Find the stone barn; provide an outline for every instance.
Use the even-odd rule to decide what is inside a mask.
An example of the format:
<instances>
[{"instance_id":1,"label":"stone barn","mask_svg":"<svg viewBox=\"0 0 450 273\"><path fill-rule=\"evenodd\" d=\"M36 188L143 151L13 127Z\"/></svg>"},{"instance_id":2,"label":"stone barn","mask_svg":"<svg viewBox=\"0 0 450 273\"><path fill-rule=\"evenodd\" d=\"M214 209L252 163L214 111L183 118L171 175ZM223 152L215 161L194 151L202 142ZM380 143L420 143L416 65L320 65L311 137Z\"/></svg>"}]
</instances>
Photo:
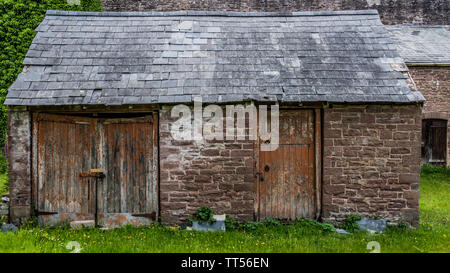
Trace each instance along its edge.
<instances>
[{"instance_id":1,"label":"stone barn","mask_svg":"<svg viewBox=\"0 0 450 273\"><path fill-rule=\"evenodd\" d=\"M441 165L450 167L450 53L450 28L446 26L401 25L388 27L394 40L398 46L399 53L406 63L413 79L417 87L426 99L423 109L422 120L422 160L426 163Z\"/></svg>"},{"instance_id":2,"label":"stone barn","mask_svg":"<svg viewBox=\"0 0 450 273\"><path fill-rule=\"evenodd\" d=\"M417 224L419 191L421 114L424 97L416 89L407 68L376 10L359 11L263 13L185 11L173 12L111 12L95 13L48 11L26 55L23 71L9 90L5 103L9 110L9 137L10 215L13 222L36 216L42 224L54 224L62 221L95 220L98 225L146 224L152 221L179 223L186 221L197 208L208 205L217 213L225 213L242 220L258 220L270 217L284 219L309 218L340 223L346 215L355 214ZM174 115L174 108L180 105L207 121L206 108L231 110L231 118L225 118L233 125L241 120L250 127L252 108L279 109L276 116L279 128L276 149L261 149L274 144L260 136L242 139L233 131L232 138L181 140L174 138L173 127L184 115Z\"/></svg>"}]
</instances>

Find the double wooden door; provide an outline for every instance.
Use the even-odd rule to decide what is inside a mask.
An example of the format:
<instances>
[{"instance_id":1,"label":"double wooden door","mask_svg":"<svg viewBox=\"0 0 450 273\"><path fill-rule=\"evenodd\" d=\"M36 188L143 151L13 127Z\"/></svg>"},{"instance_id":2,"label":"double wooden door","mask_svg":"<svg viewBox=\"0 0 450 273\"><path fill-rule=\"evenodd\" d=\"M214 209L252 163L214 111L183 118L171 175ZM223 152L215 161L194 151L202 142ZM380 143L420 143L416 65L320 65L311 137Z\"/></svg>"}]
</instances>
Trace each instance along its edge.
<instances>
[{"instance_id":1,"label":"double wooden door","mask_svg":"<svg viewBox=\"0 0 450 273\"><path fill-rule=\"evenodd\" d=\"M36 213L41 224L53 225L63 222L94 220L98 226L116 226L125 224L142 225L149 223L157 218L158 210L158 184L156 118L157 114L150 114L145 116L125 118L99 118L37 113L33 117L33 160L34 164L33 183L33 196Z\"/></svg>"}]
</instances>

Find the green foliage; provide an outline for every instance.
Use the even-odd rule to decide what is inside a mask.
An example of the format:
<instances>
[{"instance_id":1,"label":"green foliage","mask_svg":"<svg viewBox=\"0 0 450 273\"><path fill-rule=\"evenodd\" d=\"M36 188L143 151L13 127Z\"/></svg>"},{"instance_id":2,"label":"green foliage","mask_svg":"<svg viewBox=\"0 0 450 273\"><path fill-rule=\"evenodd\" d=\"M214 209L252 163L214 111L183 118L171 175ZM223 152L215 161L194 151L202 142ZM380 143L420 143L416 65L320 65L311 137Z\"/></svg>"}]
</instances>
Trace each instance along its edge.
<instances>
[{"instance_id":1,"label":"green foliage","mask_svg":"<svg viewBox=\"0 0 450 273\"><path fill-rule=\"evenodd\" d=\"M261 222L249 221L239 221L228 215L226 215L225 225L226 227L226 231L254 231L258 229L266 226L265 223ZM268 224L270 225L273 222L269 220ZM273 219L274 221L278 221L279 220Z\"/></svg>"},{"instance_id":2,"label":"green foliage","mask_svg":"<svg viewBox=\"0 0 450 273\"><path fill-rule=\"evenodd\" d=\"M268 227L276 227L281 225L281 224L279 220L274 218L269 217L264 219L263 224Z\"/></svg>"},{"instance_id":3,"label":"green foliage","mask_svg":"<svg viewBox=\"0 0 450 273\"><path fill-rule=\"evenodd\" d=\"M0 96L0 146L6 142L7 130L7 117L6 108L3 104L9 86L13 83L23 67L22 63L25 55L36 33L34 30L37 27L44 17L46 10L66 10L89 11L101 11L101 0L81 0L80 5L69 5L66 0L22 0L18 1L14 0L0 0Z\"/></svg>"},{"instance_id":4,"label":"green foliage","mask_svg":"<svg viewBox=\"0 0 450 273\"><path fill-rule=\"evenodd\" d=\"M424 164L422 167L421 172L422 177L427 175L431 175L435 174L439 175L450 176L450 168L446 168L446 167L432 165L428 164Z\"/></svg>"},{"instance_id":5,"label":"green foliage","mask_svg":"<svg viewBox=\"0 0 450 273\"><path fill-rule=\"evenodd\" d=\"M361 220L361 216L357 215L347 215L343 225L342 228L349 232L355 232L359 230L359 225L358 227L357 221Z\"/></svg>"},{"instance_id":6,"label":"green foliage","mask_svg":"<svg viewBox=\"0 0 450 273\"><path fill-rule=\"evenodd\" d=\"M335 230L334 226L328 223L321 223L314 220L306 219L300 219L289 224L284 225L280 223L279 219L271 218L267 218L261 222L249 221L244 221L240 222L227 215L225 223L227 231L239 231L252 232L263 233L269 230L273 231L277 230L281 232L287 232L292 231L304 233L323 233L334 232Z\"/></svg>"},{"instance_id":7,"label":"green foliage","mask_svg":"<svg viewBox=\"0 0 450 273\"><path fill-rule=\"evenodd\" d=\"M322 223L314 220L306 219L305 218L297 221L297 225L299 226L306 227L312 229L319 230L325 233L331 232L335 232L335 228L332 224L326 223Z\"/></svg>"},{"instance_id":8,"label":"green foliage","mask_svg":"<svg viewBox=\"0 0 450 273\"><path fill-rule=\"evenodd\" d=\"M2 227L5 222L6 224L6 220L5 216L1 216L0 219L0 232L2 229Z\"/></svg>"},{"instance_id":9,"label":"green foliage","mask_svg":"<svg viewBox=\"0 0 450 273\"><path fill-rule=\"evenodd\" d=\"M0 153L0 196L3 194L7 193L9 191L8 174L8 164L6 159L3 153Z\"/></svg>"},{"instance_id":10,"label":"green foliage","mask_svg":"<svg viewBox=\"0 0 450 273\"><path fill-rule=\"evenodd\" d=\"M265 226L264 225L262 222L248 221L244 221L246 222L239 223L237 230L250 231L254 231Z\"/></svg>"},{"instance_id":11,"label":"green foliage","mask_svg":"<svg viewBox=\"0 0 450 273\"><path fill-rule=\"evenodd\" d=\"M262 222L248 221L239 221L228 215L226 215L225 225L226 229L226 231L254 231L260 228L265 226L266 225ZM273 219L276 221L278 220Z\"/></svg>"},{"instance_id":12,"label":"green foliage","mask_svg":"<svg viewBox=\"0 0 450 273\"><path fill-rule=\"evenodd\" d=\"M0 173L0 196L4 194L9 192L8 174L9 173Z\"/></svg>"},{"instance_id":13,"label":"green foliage","mask_svg":"<svg viewBox=\"0 0 450 273\"><path fill-rule=\"evenodd\" d=\"M8 168L8 162L5 156L1 151L0 153L0 173L4 173L7 172Z\"/></svg>"},{"instance_id":14,"label":"green foliage","mask_svg":"<svg viewBox=\"0 0 450 273\"><path fill-rule=\"evenodd\" d=\"M408 230L410 226L408 223L403 222L399 222L399 223L393 225L389 225L387 229L389 232L393 232L404 231Z\"/></svg>"},{"instance_id":15,"label":"green foliage","mask_svg":"<svg viewBox=\"0 0 450 273\"><path fill-rule=\"evenodd\" d=\"M446 168L424 165L422 169L420 185L420 194L419 205L421 214L420 215L420 220L431 225L435 228L438 226L446 226L450 227L450 173L450 168Z\"/></svg>"},{"instance_id":16,"label":"green foliage","mask_svg":"<svg viewBox=\"0 0 450 273\"><path fill-rule=\"evenodd\" d=\"M200 224L204 222L210 223L210 224L215 222L215 219L213 218L214 214L211 208L207 206L202 206L204 207L200 207L192 216L191 221L196 221Z\"/></svg>"},{"instance_id":17,"label":"green foliage","mask_svg":"<svg viewBox=\"0 0 450 273\"><path fill-rule=\"evenodd\" d=\"M238 222L237 220L236 220L232 217L228 215L226 215L225 223L225 227L227 231L229 231L236 230L236 229Z\"/></svg>"},{"instance_id":18,"label":"green foliage","mask_svg":"<svg viewBox=\"0 0 450 273\"><path fill-rule=\"evenodd\" d=\"M449 219L450 203L450 177L443 169L442 172L422 172L420 188L421 193L420 204L420 223L418 229L405 229L401 225L389 229L382 234L373 235L362 232L358 232L345 236L332 232L334 228L329 224L306 219L301 219L288 225L266 226L262 223L250 222L241 226L247 230L232 229L238 227L235 220L230 217L226 218L227 232L204 232L180 230L179 227L169 227L158 224L143 228L129 227L121 228L104 231L96 228L84 229L67 229L62 227L22 229L15 233L4 234L0 232L0 252L43 252L66 253L71 251L65 247L68 242L73 241L79 242L83 253L98 252L108 253L129 252L141 253L146 252L158 253L171 252L190 252L197 253L208 252L245 253L286 252L365 253L369 252L366 245L371 241L376 241L380 243L382 253L413 252L435 252L450 253L450 223Z\"/></svg>"}]
</instances>

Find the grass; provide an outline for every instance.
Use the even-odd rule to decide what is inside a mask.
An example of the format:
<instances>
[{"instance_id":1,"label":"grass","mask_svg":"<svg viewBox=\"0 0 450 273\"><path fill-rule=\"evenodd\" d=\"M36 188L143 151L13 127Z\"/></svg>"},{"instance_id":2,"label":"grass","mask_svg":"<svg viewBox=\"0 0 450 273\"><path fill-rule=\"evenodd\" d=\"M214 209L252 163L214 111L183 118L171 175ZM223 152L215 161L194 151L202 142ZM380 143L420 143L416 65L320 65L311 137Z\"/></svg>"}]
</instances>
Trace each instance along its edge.
<instances>
[{"instance_id":1,"label":"grass","mask_svg":"<svg viewBox=\"0 0 450 273\"><path fill-rule=\"evenodd\" d=\"M8 166L7 161L4 154L0 152L0 198L1 196L1 195L7 193L9 190L8 178L7 167Z\"/></svg>"},{"instance_id":2,"label":"grass","mask_svg":"<svg viewBox=\"0 0 450 273\"><path fill-rule=\"evenodd\" d=\"M284 226L258 227L251 231L228 231L224 233L206 233L191 231L182 231L175 227L167 227L156 225L145 228L126 227L119 229L104 231L97 229L85 229L73 230L61 228L44 228L22 229L16 233L0 234L0 252L70 252L65 245L72 240L80 244L81 252L229 252L360 252L365 253L370 251L366 246L371 240L380 243L381 252L450 252L450 227L449 223L450 207L450 170L446 169L425 166L422 172L420 208L421 221L418 228L414 230L409 230L398 228L391 228L383 234L370 235L364 232L360 232L349 235L342 235L331 232L322 225L307 221L299 221L293 224Z\"/></svg>"}]
</instances>

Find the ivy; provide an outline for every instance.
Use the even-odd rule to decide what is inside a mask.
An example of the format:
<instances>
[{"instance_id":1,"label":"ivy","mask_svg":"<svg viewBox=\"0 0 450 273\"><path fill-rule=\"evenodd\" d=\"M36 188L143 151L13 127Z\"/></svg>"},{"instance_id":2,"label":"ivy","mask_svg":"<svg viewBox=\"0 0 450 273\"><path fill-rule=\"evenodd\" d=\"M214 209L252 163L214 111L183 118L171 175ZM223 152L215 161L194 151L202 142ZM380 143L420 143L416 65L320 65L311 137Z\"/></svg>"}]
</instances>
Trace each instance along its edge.
<instances>
[{"instance_id":1,"label":"ivy","mask_svg":"<svg viewBox=\"0 0 450 273\"><path fill-rule=\"evenodd\" d=\"M88 11L102 11L101 0L80 0L80 5L69 5L68 3L76 2L78 1L56 0L0 0L0 98L0 145L2 146L6 143L7 133L7 117L6 106L3 104L9 87L15 80L23 68L22 62L29 47L36 33L34 30L44 18L46 10L65 10Z\"/></svg>"}]
</instances>

